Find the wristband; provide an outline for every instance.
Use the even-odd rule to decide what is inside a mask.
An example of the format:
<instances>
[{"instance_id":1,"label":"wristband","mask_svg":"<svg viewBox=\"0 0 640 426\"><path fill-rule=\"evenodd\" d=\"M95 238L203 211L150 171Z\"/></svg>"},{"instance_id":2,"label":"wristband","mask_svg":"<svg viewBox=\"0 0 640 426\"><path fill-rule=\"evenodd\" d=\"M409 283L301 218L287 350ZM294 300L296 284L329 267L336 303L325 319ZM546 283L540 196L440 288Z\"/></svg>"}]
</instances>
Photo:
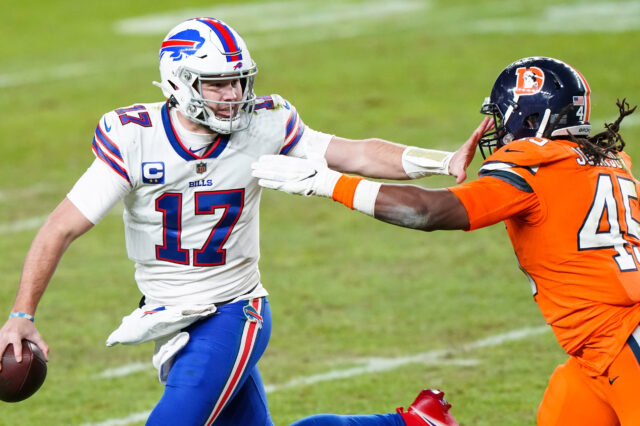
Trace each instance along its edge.
<instances>
[{"instance_id":1,"label":"wristband","mask_svg":"<svg viewBox=\"0 0 640 426\"><path fill-rule=\"evenodd\" d=\"M374 212L375 204L381 183L369 181L359 177L349 176L342 174L336 183L332 195L332 199L339 202L352 209L354 209L371 216L374 216Z\"/></svg>"},{"instance_id":2,"label":"wristband","mask_svg":"<svg viewBox=\"0 0 640 426\"><path fill-rule=\"evenodd\" d=\"M353 209L357 210L370 216L374 216L375 205L379 191L381 186L381 182L375 182L367 180L362 180L356 188L353 200Z\"/></svg>"},{"instance_id":3,"label":"wristband","mask_svg":"<svg viewBox=\"0 0 640 426\"><path fill-rule=\"evenodd\" d=\"M361 177L350 176L342 174L337 181L333 189L332 198L335 201L337 201L345 205L351 209L353 209L353 202L356 189L357 185L364 179Z\"/></svg>"},{"instance_id":4,"label":"wristband","mask_svg":"<svg viewBox=\"0 0 640 426\"><path fill-rule=\"evenodd\" d=\"M34 316L31 315L23 312L14 312L9 315L9 318L16 317L21 317L29 320L32 322L34 322Z\"/></svg>"}]
</instances>

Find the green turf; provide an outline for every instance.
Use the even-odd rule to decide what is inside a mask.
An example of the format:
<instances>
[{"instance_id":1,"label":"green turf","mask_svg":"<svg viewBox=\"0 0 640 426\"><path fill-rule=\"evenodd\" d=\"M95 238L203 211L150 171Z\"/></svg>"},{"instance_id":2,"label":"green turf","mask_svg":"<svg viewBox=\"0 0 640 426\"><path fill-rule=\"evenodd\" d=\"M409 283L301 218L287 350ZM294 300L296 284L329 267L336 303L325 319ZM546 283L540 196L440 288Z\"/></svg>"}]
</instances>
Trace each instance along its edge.
<instances>
[{"instance_id":1,"label":"green turf","mask_svg":"<svg viewBox=\"0 0 640 426\"><path fill-rule=\"evenodd\" d=\"M296 378L349 368L370 357L393 358L447 349L447 356L435 363L412 363L390 370L312 384L277 388L267 396L277 426L316 412L358 413L388 412L410 403L423 386L442 387L454 405L454 413L462 425L534 425L537 407L551 371L566 358L550 332L481 349L464 350L466 344L511 330L544 325L525 280L519 271L502 225L471 233L458 232L420 233L383 224L324 199L306 199L265 191L261 210L262 278L270 296L274 322L272 340L260 364L265 383L281 387ZM562 58L583 71L593 90L592 118L597 125L616 117L615 98L627 97L633 103L640 102L637 47L640 43L639 14L632 2L566 1L564 10L553 0L538 1L533 8L523 2L465 0L337 2L302 1L277 2L272 10L266 3L227 2L218 16L243 32L260 70L256 82L257 94L279 93L295 105L307 126L350 138L378 137L419 146L455 149L481 119L478 109L499 71L516 58L537 54ZM26 1L13 3L3 22L0 68L0 130L0 230L0 312L8 313L15 295L22 262L36 229L10 232L11 223L48 214L92 160L90 145L96 122L105 111L134 103L161 100L161 92L150 83L157 78L157 49L164 34L126 35L114 32L114 23L121 19L178 11L181 4L164 0L149 2ZM51 347L50 373L43 388L32 398L19 404L0 403L0 424L69 425L100 422L150 410L163 391L151 368L112 380L97 377L102 370L150 360L152 346L105 348L106 337L135 305L139 296L133 280L133 266L126 257L119 213L115 210L98 226L72 245L64 258L37 312L37 326ZM632 118L622 126L629 153L640 159L640 119ZM284 29L270 28L265 23L331 15L341 12L319 24ZM416 8L406 13L363 18L386 4ZM194 16L213 14L211 1L190 1ZM590 13L599 4L613 4L617 10L596 20ZM451 178L430 178L417 183L426 186L452 185ZM233 12L240 3L253 5L243 13ZM478 157L470 168L473 176L481 161ZM363 11L345 19L355 5Z\"/></svg>"}]
</instances>

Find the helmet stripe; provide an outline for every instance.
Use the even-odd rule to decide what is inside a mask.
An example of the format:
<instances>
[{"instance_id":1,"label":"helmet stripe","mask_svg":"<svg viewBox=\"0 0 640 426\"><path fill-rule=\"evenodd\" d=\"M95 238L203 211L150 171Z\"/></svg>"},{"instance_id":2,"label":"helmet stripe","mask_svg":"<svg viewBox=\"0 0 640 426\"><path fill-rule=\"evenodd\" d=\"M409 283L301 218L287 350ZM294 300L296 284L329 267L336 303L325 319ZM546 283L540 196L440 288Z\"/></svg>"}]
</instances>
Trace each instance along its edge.
<instances>
[{"instance_id":1,"label":"helmet stripe","mask_svg":"<svg viewBox=\"0 0 640 426\"><path fill-rule=\"evenodd\" d=\"M574 70L579 77L585 88L585 117L584 121L589 123L591 105L590 100L590 87L587 81L583 75L575 68L568 64L567 64L570 68Z\"/></svg>"},{"instance_id":2,"label":"helmet stripe","mask_svg":"<svg viewBox=\"0 0 640 426\"><path fill-rule=\"evenodd\" d=\"M221 42L227 56L227 62L237 61L242 60L241 50L230 28L219 21L211 18L201 18L197 20L209 26L215 33Z\"/></svg>"},{"instance_id":3,"label":"helmet stripe","mask_svg":"<svg viewBox=\"0 0 640 426\"><path fill-rule=\"evenodd\" d=\"M189 40L166 40L161 44L161 48L179 46L189 47L193 47L196 43L195 41Z\"/></svg>"}]
</instances>

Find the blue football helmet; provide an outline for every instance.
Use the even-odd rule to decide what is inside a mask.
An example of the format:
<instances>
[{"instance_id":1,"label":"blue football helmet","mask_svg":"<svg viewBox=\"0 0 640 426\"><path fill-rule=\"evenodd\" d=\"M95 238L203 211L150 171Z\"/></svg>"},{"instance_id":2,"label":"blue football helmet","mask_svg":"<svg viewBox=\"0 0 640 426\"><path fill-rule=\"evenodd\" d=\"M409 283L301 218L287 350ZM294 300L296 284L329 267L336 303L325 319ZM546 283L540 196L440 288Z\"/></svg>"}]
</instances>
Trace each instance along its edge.
<instances>
[{"instance_id":1,"label":"blue football helmet","mask_svg":"<svg viewBox=\"0 0 640 426\"><path fill-rule=\"evenodd\" d=\"M484 101L480 112L494 117L495 128L484 135L479 144L483 157L487 158L495 150L514 140L529 137L550 137L564 135L587 137L592 129L589 122L590 110L590 88L584 77L574 68L566 63L556 59L545 57L530 57L516 61L505 68L496 79L489 98Z\"/></svg>"}]
</instances>

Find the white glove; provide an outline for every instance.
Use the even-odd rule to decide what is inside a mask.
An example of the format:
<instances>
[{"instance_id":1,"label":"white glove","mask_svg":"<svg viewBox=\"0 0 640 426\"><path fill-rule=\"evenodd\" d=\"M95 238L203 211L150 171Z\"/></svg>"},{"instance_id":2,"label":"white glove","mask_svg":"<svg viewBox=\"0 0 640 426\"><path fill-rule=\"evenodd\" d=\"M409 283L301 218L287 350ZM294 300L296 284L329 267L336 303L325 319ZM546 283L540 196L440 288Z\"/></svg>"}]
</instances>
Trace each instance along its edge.
<instances>
[{"instance_id":1,"label":"white glove","mask_svg":"<svg viewBox=\"0 0 640 426\"><path fill-rule=\"evenodd\" d=\"M274 189L293 194L308 196L315 195L331 198L335 185L342 174L328 168L325 161L305 159L283 155L262 155L258 161L252 164L252 175L259 179L259 185L266 188Z\"/></svg>"}]
</instances>

